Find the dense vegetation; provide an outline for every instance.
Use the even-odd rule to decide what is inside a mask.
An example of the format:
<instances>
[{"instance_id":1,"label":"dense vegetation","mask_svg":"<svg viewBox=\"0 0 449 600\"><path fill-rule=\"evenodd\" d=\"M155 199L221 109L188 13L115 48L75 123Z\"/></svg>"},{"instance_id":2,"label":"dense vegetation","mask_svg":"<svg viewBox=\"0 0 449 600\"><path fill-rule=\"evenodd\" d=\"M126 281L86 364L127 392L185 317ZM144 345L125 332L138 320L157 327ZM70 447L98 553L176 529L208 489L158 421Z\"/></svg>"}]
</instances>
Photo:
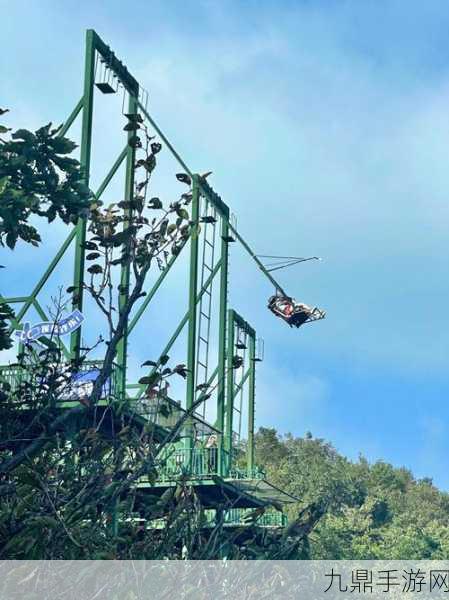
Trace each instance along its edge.
<instances>
[{"instance_id":1,"label":"dense vegetation","mask_svg":"<svg viewBox=\"0 0 449 600\"><path fill-rule=\"evenodd\" d=\"M362 457L356 462L351 462L336 452L332 445L309 434L304 438L297 438L290 435L281 436L273 429L261 428L257 435L257 461L265 466L269 480L301 499L299 505L289 509L293 515L300 508L316 504L325 504L326 511L309 537L309 557L315 559L447 559L449 555L449 494L439 491L429 479L416 480L408 469L394 467L382 461L370 464Z\"/></svg>"},{"instance_id":2,"label":"dense vegetation","mask_svg":"<svg viewBox=\"0 0 449 600\"><path fill-rule=\"evenodd\" d=\"M288 508L290 524L285 531L267 531L256 526L257 510L242 527L230 533L219 522L205 533L203 508L185 477L160 497L150 491L162 464L161 453L184 423L180 422L169 438L156 442L151 423L138 420L128 399L117 393L106 410L98 405L123 336L127 316L140 297L149 267L163 269L169 255L176 255L199 224L191 221L186 208L192 197L190 190L165 207L159 198L146 196L161 147L148 133L135 114L124 127L133 134L128 142L135 152L135 167L140 173L133 195L116 206L104 207L85 186L80 164L68 156L76 146L49 125L33 133L22 129L10 135L8 128L0 124L0 246L3 252L13 251L17 243L40 244L41 238L34 224L39 216L50 223L57 217L67 225L89 215L89 239L86 243L89 279L82 289L68 288L55 305L56 316L80 293L90 294L106 318L108 335L93 346L105 348L102 366L91 392L74 407L61 414L57 404L70 390L73 378L93 348L80 348L80 357L67 363L57 342L48 344L41 352L29 347L17 357L17 365L28 374L18 385L0 384L0 558L218 558L225 555L230 558L401 559L449 558L449 496L436 489L430 480L415 480L410 472L379 461L372 466L362 458L354 464L338 454L328 442L311 437L280 436L274 429L261 428L256 437L256 462L266 470L268 480L299 499ZM168 355L142 364L153 369L139 381L147 387L148 398L162 395L167 377L187 376L185 365L170 366ZM12 347L10 324L15 315L7 304L0 302L0 350ZM113 286L113 271L124 266L131 271L130 289ZM135 483L144 477L150 486L144 498ZM178 173L178 180L191 186L190 178Z\"/></svg>"},{"instance_id":3,"label":"dense vegetation","mask_svg":"<svg viewBox=\"0 0 449 600\"><path fill-rule=\"evenodd\" d=\"M299 520L300 534L261 531L255 522L260 512L248 516L246 524L232 532L224 528L224 511L232 506L225 497L211 523L187 476L180 474L175 484L158 496L154 484L169 452L173 453L173 441L191 434L192 426L186 423L192 413L209 395L204 383L197 388L200 393L190 412L185 412L168 432L157 433L153 418L145 419L140 412L155 406L161 414L168 411L166 380L171 377L190 377L185 364L172 365L167 354L143 362L144 376L139 379L144 395L138 405L124 393L123 371L114 371L116 358L122 350L130 310L145 295L144 284L151 267L163 271L171 255L176 257L191 235L198 235L201 220L190 220L188 209L195 184L185 172L175 175L181 185L179 199L168 203L149 193L151 180L162 145L151 136L139 114L129 114L123 128L128 134L128 153L134 172L134 186L122 201L107 206L87 188L82 165L70 156L76 145L63 136L63 130L48 125L34 132L23 129L11 133L6 126L0 124L0 247L4 253L14 251L17 244L29 243L36 247L42 240L37 228L43 219L51 223L57 218L68 225L85 218L88 239L80 244L87 252L87 280L62 290L48 309L53 324L85 294L92 297L105 321L103 331L90 346L78 346L70 356L54 331L39 339L39 346L25 338L10 378L0 381L0 557L21 559L188 558L292 558L300 552L306 535L316 518ZM0 350L11 348L15 314L0 296ZM97 374L89 389L77 385L77 377L89 360L95 359Z\"/></svg>"}]
</instances>

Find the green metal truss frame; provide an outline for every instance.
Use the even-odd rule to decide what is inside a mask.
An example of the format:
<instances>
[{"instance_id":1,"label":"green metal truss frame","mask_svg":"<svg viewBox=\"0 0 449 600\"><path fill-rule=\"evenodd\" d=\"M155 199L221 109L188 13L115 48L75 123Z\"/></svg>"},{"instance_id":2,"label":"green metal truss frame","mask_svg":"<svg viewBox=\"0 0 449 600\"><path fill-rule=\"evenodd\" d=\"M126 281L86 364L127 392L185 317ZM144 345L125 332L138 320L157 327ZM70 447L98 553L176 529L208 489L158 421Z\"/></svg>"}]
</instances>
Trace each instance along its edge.
<instances>
[{"instance_id":1,"label":"green metal truss frame","mask_svg":"<svg viewBox=\"0 0 449 600\"><path fill-rule=\"evenodd\" d=\"M226 416L224 443L229 463L225 471L229 473L232 469L233 454L232 450L233 446L233 435L234 427L233 423L234 415L234 405L237 394L242 392L243 387L248 381L248 397L247 450L246 460L248 475L252 474L254 467L254 428L255 406L255 385L256 363L256 331L234 310L229 308L228 313L227 347L226 404L225 412ZM235 371L232 366L234 354L234 350L236 346L236 329L247 334L249 342L249 363L242 377L240 384L236 385L234 377Z\"/></svg>"},{"instance_id":2,"label":"green metal truss frame","mask_svg":"<svg viewBox=\"0 0 449 600\"><path fill-rule=\"evenodd\" d=\"M229 384L229 353L232 348L229 338L235 322L251 332L250 354L255 358L255 332L235 311L228 311L229 244L234 239L241 244L277 291L285 293L280 285L259 260L251 248L231 223L229 208L203 177L193 173L179 155L149 113L140 98L141 90L137 81L109 47L101 39L95 31L90 29L86 33L86 40L83 95L59 132L60 136L66 135L78 116L82 114L80 161L86 185L90 183L95 75L95 63L97 54L103 59L128 93L129 97L128 109L130 113L140 112L155 131L181 167L192 178L192 189L191 222L198 223L200 198L204 199L216 209L220 220L221 232L219 259L200 290L198 284L198 247L199 231L194 227L181 249L190 244L190 268L187 312L159 356L167 354L187 324L188 327L187 364L188 371L186 407L190 408L201 396L196 396L196 352L197 304L214 278L219 277L219 310L218 354L217 365L209 379L209 384L217 379L217 430L227 433L228 439L224 441L225 446L232 447L232 411L229 406L234 401L235 391ZM73 276L74 291L72 301L73 308L83 309L83 288L85 269L85 248L87 221L81 217L29 295L18 297L0 297L0 302L24 303L11 323L11 330L20 328L29 309L33 306L44 320L48 318L38 301L38 295L73 242L75 249ZM127 325L125 333L118 347L117 360L120 375L119 390L124 395L133 390L137 391L130 398L139 399L142 395L146 386L127 382L127 348L129 336L137 325L180 254L171 258L135 314ZM134 191L134 151L126 139L126 144L95 193L95 197L99 200L122 164L126 162L124 199L129 199ZM254 437L255 360L251 360L250 368L247 374L249 385L248 469L254 465ZM70 349L63 348L67 359L79 357L82 332L81 327L71 334ZM127 298L130 278L129 265L121 269L119 309L123 307ZM220 462L218 475L228 474L232 464L225 465Z\"/></svg>"}]
</instances>

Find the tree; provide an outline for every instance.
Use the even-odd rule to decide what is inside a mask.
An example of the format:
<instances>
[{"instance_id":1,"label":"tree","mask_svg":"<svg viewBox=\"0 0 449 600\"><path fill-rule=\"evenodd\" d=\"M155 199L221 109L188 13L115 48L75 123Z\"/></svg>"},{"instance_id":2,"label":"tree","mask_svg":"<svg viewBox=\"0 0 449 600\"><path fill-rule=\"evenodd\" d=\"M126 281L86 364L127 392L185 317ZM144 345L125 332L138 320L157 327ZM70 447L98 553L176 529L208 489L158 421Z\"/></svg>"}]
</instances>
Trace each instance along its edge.
<instances>
[{"instance_id":1,"label":"tree","mask_svg":"<svg viewBox=\"0 0 449 600\"><path fill-rule=\"evenodd\" d=\"M282 437L274 430L261 429L256 435L256 452L259 461L269 472L271 480L298 497L298 504L289 510L292 517L305 507L320 502L324 509L306 536L307 557L317 559L353 560L374 559L384 560L401 559L447 559L449 555L449 529L447 525L449 513L449 495L437 489L429 479L416 480L407 469L394 467L382 460L370 465L363 456L356 462L351 462L340 455L329 443L308 435L303 438L296 438L290 435Z\"/></svg>"},{"instance_id":2,"label":"tree","mask_svg":"<svg viewBox=\"0 0 449 600\"><path fill-rule=\"evenodd\" d=\"M205 530L206 513L188 480L181 476L177 485L158 496L153 487L173 442L198 404L179 418L174 428L163 438L152 420L142 418L141 412L156 399L157 411L170 411L170 404L164 401L164 384L168 377L187 377L186 367L182 364L169 367L169 356L147 361L141 366L151 370L139 380L147 392L139 407L132 403L115 383L117 376L114 363L132 309L143 296L144 283L152 266L163 271L170 256L176 255L200 224L189 220L188 206L192 200L191 179L187 174L176 175L183 186L179 199L166 205L158 197L149 195L149 185L162 145L150 135L138 114L129 116L125 129L135 132L129 141L134 153L135 185L131 197L106 207L84 187L81 165L68 156L76 145L58 135L59 129L47 126L34 133L21 129L0 145L1 186L0 193L0 239L3 247L13 250L19 241L38 245L41 235L29 219L37 216L50 222L58 216L67 224L76 222L78 218L88 218L88 238L84 245L89 276L82 289L70 287L55 300L53 319L57 321L69 301L83 292L91 296L104 318L106 335L80 351L80 357L67 362L59 338L53 333L40 340L40 347L28 343L18 357L19 380L2 384L0 392L0 556L11 558L178 558L183 554L192 558L217 558L225 552L230 557L269 557L271 551L282 558L300 544L302 532L285 536L259 532L256 514L248 516L248 524L229 534L223 527L222 518ZM76 379L94 352L103 351L91 388L80 393ZM2 304L4 346L9 343L6 326L13 314ZM122 269L128 271L128 281L123 282Z\"/></svg>"},{"instance_id":3,"label":"tree","mask_svg":"<svg viewBox=\"0 0 449 600\"><path fill-rule=\"evenodd\" d=\"M10 129L0 123L0 246L13 249L19 240L37 246L41 240L39 233L34 225L30 224L30 217L35 216L42 217L51 223L58 215L64 223L75 223L79 217L87 215L91 200L91 193L83 182L83 174L78 161L67 156L77 147L72 141L61 135L61 127L52 128L52 123L33 132L21 128L9 135ZM11 307L5 303L0 303L0 350L8 349L13 345L9 333L9 323L14 315ZM9 110L0 108L0 116L5 115Z\"/></svg>"},{"instance_id":4,"label":"tree","mask_svg":"<svg viewBox=\"0 0 449 600\"><path fill-rule=\"evenodd\" d=\"M88 215L91 198L91 193L84 183L84 177L78 161L68 156L76 148L76 144L60 134L62 126L54 128L51 123L33 132L24 129L20 129L12 133L8 139L0 136L0 245L13 249L19 239L36 246L42 240L37 230L29 221L32 215L44 218L50 223L58 216L65 224L76 223L78 217ZM0 124L0 134L5 134L10 130L6 127ZM5 113L5 109L0 109L0 115Z\"/></svg>"}]
</instances>

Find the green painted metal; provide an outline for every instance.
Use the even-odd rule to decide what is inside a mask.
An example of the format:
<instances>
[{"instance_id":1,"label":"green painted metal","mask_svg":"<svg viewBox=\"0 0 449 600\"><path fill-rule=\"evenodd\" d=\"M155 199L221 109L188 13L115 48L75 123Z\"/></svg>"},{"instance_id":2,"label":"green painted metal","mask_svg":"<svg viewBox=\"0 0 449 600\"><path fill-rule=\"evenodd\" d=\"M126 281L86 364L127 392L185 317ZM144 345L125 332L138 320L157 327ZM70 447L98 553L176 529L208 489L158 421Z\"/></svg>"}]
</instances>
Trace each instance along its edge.
<instances>
[{"instance_id":1,"label":"green painted metal","mask_svg":"<svg viewBox=\"0 0 449 600\"><path fill-rule=\"evenodd\" d=\"M29 380L30 376L30 372L26 369L16 364L11 365L0 365L0 381L6 382L10 384L13 391L17 389L21 382ZM114 362L112 375L109 381L109 386L106 390L106 395L114 396L117 392L117 387L119 383L120 379L119 367ZM85 360L79 369L82 371L88 371L94 368L101 368L102 362L101 360ZM70 406L79 404L78 400L71 401L61 400L58 404L58 406Z\"/></svg>"},{"instance_id":2,"label":"green painted metal","mask_svg":"<svg viewBox=\"0 0 449 600\"><path fill-rule=\"evenodd\" d=\"M27 312L57 266L77 234L76 226L70 233L34 288L30 296L5 299L1 300L3 302L25 302L25 304L21 309L12 322L11 330L17 327ZM96 192L95 197L99 200L116 172L126 156L126 147L120 155Z\"/></svg>"},{"instance_id":3,"label":"green painted metal","mask_svg":"<svg viewBox=\"0 0 449 600\"><path fill-rule=\"evenodd\" d=\"M190 313L188 309L186 313L168 342L162 351L160 357L161 357L169 353L171 348L188 322ZM205 283L203 287L198 294L196 302L198 303L202 295L205 291L212 280L216 275L220 268L222 262L218 262L214 269ZM145 385L140 385L141 392L138 397L142 397L141 396L146 387ZM149 375L150 375L155 371L156 367L150 370ZM157 366L160 366L160 358L157 362Z\"/></svg>"},{"instance_id":4,"label":"green painted metal","mask_svg":"<svg viewBox=\"0 0 449 600\"><path fill-rule=\"evenodd\" d=\"M222 227L221 234L221 264L220 275L219 320L218 355L218 375L217 398L217 427L222 432L224 431L226 383L226 329L227 309L228 287L229 250L227 241L229 232L228 215L221 218L221 223ZM225 472L225 466L220 459L218 467L220 476ZM221 434L218 441L218 445L219 449L223 448L224 444L223 434ZM221 459L222 453L219 454Z\"/></svg>"},{"instance_id":5,"label":"green painted metal","mask_svg":"<svg viewBox=\"0 0 449 600\"><path fill-rule=\"evenodd\" d=\"M256 340L255 336L250 336L249 341L249 358L250 364L249 368L248 413L248 429L247 452L247 459L248 475L254 470L254 441L255 419L255 375L256 363L255 359L256 345Z\"/></svg>"},{"instance_id":6,"label":"green painted metal","mask_svg":"<svg viewBox=\"0 0 449 600\"><path fill-rule=\"evenodd\" d=\"M102 57L108 66L118 78L128 92L137 98L139 91L139 85L136 79L131 75L126 67L115 55L111 48L103 42L103 41L93 29L87 30L87 36L91 39L92 46Z\"/></svg>"},{"instance_id":7,"label":"green painted metal","mask_svg":"<svg viewBox=\"0 0 449 600\"><path fill-rule=\"evenodd\" d=\"M86 47L83 104L82 127L80 154L80 162L85 184L89 187L92 135L94 88L95 50L94 40L95 34L91 29L86 32ZM86 240L86 218L79 218L76 228L76 233L73 286L75 288L72 301L73 309L83 310L83 293L85 254L85 250L83 246ZM80 354L82 327L71 333L70 346L72 358L78 358Z\"/></svg>"},{"instance_id":8,"label":"green painted metal","mask_svg":"<svg viewBox=\"0 0 449 600\"><path fill-rule=\"evenodd\" d=\"M288 523L287 518L282 512L274 510L268 510L262 513L258 510L256 514L252 509L233 508L223 511L222 515L218 517L216 509L208 509L204 511L205 523L204 527L214 527L218 522L222 521L225 527L240 527L252 522L259 527L276 528L284 528Z\"/></svg>"},{"instance_id":9,"label":"green painted metal","mask_svg":"<svg viewBox=\"0 0 449 600\"><path fill-rule=\"evenodd\" d=\"M125 192L124 196L126 202L131 202L134 196L134 180L135 148L129 142L135 134L131 130L128 134L128 142L126 162L125 187ZM128 325L127 319L123 334L117 346L117 361L121 369L122 377L120 388L122 396L124 395L126 388ZM130 263L126 262L121 268L120 288L119 299L119 313L121 315L128 301L129 296L130 274ZM131 225L132 215L132 208L124 208L124 215L123 230L126 230ZM133 115L137 110L137 97L129 94L128 113ZM126 244L129 249L132 242L130 238Z\"/></svg>"},{"instance_id":10,"label":"green painted metal","mask_svg":"<svg viewBox=\"0 0 449 600\"><path fill-rule=\"evenodd\" d=\"M248 369L241 380L235 387L235 395L237 395L241 390L249 378L251 373L251 369Z\"/></svg>"},{"instance_id":11,"label":"green painted metal","mask_svg":"<svg viewBox=\"0 0 449 600\"><path fill-rule=\"evenodd\" d=\"M45 321L49 319L39 303L37 299L35 299L33 303L34 306L41 319Z\"/></svg>"},{"instance_id":12,"label":"green painted metal","mask_svg":"<svg viewBox=\"0 0 449 600\"><path fill-rule=\"evenodd\" d=\"M129 93L128 112L133 113L139 110L183 169L192 178L191 233L184 245L190 244L188 310L160 355L168 354L186 325L188 326L186 360L187 364L186 409L191 408L196 399L204 399L207 394L197 392L197 365L198 303L219 271L218 332L218 361L216 369L208 379L209 387L216 380L217 419L215 425L220 434L217 447L210 449L199 446L195 438L187 435L188 445L180 450L186 453L181 464L204 482L212 483L209 477L218 475L235 479L262 478L263 474L254 466L255 344L255 332L236 312L228 309L229 239L231 232L255 261L259 268L277 290L283 292L282 288L257 257L251 248L229 221L229 208L203 177L193 174L143 105L139 100L139 84L112 51L93 30L88 30L86 36L86 52L83 96L58 134L63 136L82 111L81 161L85 182L89 183L93 129L93 115L95 60L98 52ZM82 310L83 302L82 286L84 279L84 249L82 245L86 238L86 221L80 220L51 262L30 296L18 296L8 301L24 303L12 325L18 326L30 307L34 305L43 319L45 314L36 298L74 239L75 240L74 287L73 307ZM127 330L118 347L117 364L114 370L114 392L124 396L127 388L139 391L132 399L144 406L141 399L147 386L126 382L128 337L135 328L176 261L178 255L172 257L127 325ZM201 202L207 202L216 209L221 225L220 256L205 283L198 290L199 250ZM248 445L245 468L233 464L233 417L235 396L245 387L248 391ZM134 172L135 152L127 143L96 192L99 199L126 158L125 188L125 200L131 199L134 192ZM237 386L232 363L237 333L240 327L249 335L249 364ZM119 310L122 310L127 300L130 281L129 265L121 270ZM76 357L79 352L81 328L71 336L70 357ZM127 214L124 229L128 225L131 214ZM210 461L212 453L214 457L213 466ZM8 300L0 297L1 302Z\"/></svg>"},{"instance_id":13,"label":"green painted metal","mask_svg":"<svg viewBox=\"0 0 449 600\"><path fill-rule=\"evenodd\" d=\"M211 477L217 473L217 462L218 464L217 448L201 448L188 446L186 447L173 447L164 449L159 458L161 462L158 472L158 482L164 482L176 480L182 474L187 474L194 478L200 478Z\"/></svg>"},{"instance_id":14,"label":"green painted metal","mask_svg":"<svg viewBox=\"0 0 449 600\"><path fill-rule=\"evenodd\" d=\"M188 320L187 375L186 404L187 410L191 409L195 400L196 370L195 359L196 361L196 335L197 313L198 262L199 210L199 199L198 176L194 175L192 178L192 196L191 211L192 231L190 239L190 251L189 298Z\"/></svg>"},{"instance_id":15,"label":"green painted metal","mask_svg":"<svg viewBox=\"0 0 449 600\"><path fill-rule=\"evenodd\" d=\"M254 337L255 337L256 333L249 323L244 320L236 311L233 311L233 318L235 323L242 331L247 332L249 336Z\"/></svg>"},{"instance_id":16,"label":"green painted metal","mask_svg":"<svg viewBox=\"0 0 449 600\"><path fill-rule=\"evenodd\" d=\"M186 173L192 177L193 174L169 141L157 124L147 111L143 104L139 102L139 108L147 120L151 125L161 139L177 161Z\"/></svg>"},{"instance_id":17,"label":"green painted metal","mask_svg":"<svg viewBox=\"0 0 449 600\"><path fill-rule=\"evenodd\" d=\"M231 223L229 226L231 231L233 232L236 238L255 261L259 268L263 273L270 281L276 289L284 295L288 295L286 293L280 285L276 280L264 266L258 258L251 248L238 232L235 227L234 228Z\"/></svg>"},{"instance_id":18,"label":"green painted metal","mask_svg":"<svg viewBox=\"0 0 449 600\"><path fill-rule=\"evenodd\" d=\"M128 146L125 147L120 154L116 160L112 167L99 187L95 195L95 199L99 200L112 179L124 160L127 156L128 152Z\"/></svg>"},{"instance_id":19,"label":"green painted metal","mask_svg":"<svg viewBox=\"0 0 449 600\"><path fill-rule=\"evenodd\" d=\"M224 433L224 448L228 455L228 461L224 468L225 475L227 475L232 467L233 430L233 414L235 393L234 386L234 370L232 366L232 360L234 355L235 339L235 312L231 309L228 310L227 331L227 357L226 396L225 419L226 419Z\"/></svg>"},{"instance_id":20,"label":"green painted metal","mask_svg":"<svg viewBox=\"0 0 449 600\"><path fill-rule=\"evenodd\" d=\"M74 228L65 241L55 256L39 281L34 288L24 305L18 313L13 321L10 329L12 330L18 326L35 299L44 286L47 281L54 270L67 249L74 238L77 230Z\"/></svg>"},{"instance_id":21,"label":"green painted metal","mask_svg":"<svg viewBox=\"0 0 449 600\"><path fill-rule=\"evenodd\" d=\"M248 380L248 398L247 465L248 476L254 472L254 422L255 400L255 355L256 333L254 329L239 315L233 309L228 310L227 328L227 364L225 418L226 418L224 433L225 440L224 447L229 456L229 463L226 468L225 472L230 473L235 470L232 463L234 405L237 394L242 392L245 384ZM239 339L238 334L239 331L245 332L248 336L249 340L249 365L239 384L235 385L235 370L232 366L236 341Z\"/></svg>"},{"instance_id":22,"label":"green painted metal","mask_svg":"<svg viewBox=\"0 0 449 600\"><path fill-rule=\"evenodd\" d=\"M63 137L68 131L82 109L84 105L84 95L78 103L63 125L58 133L58 137Z\"/></svg>"},{"instance_id":23,"label":"green painted metal","mask_svg":"<svg viewBox=\"0 0 449 600\"><path fill-rule=\"evenodd\" d=\"M86 33L86 51L85 60L84 91L82 103L83 113L80 158L81 166L83 170L85 183L89 186L91 154L93 115L95 65L95 52L99 53L105 61L109 68L113 71L130 94L130 100L136 108L139 89L137 81L131 76L126 68L117 58L110 48L101 40L94 30L89 29ZM73 285L75 289L72 306L82 311L83 301L83 293L85 250L83 246L86 239L86 219L79 219L76 228L76 240ZM82 327L72 333L70 346L72 357L79 357ZM121 163L121 155L107 177L104 184L100 189L102 193ZM129 149L127 153L129 168Z\"/></svg>"},{"instance_id":24,"label":"green painted metal","mask_svg":"<svg viewBox=\"0 0 449 600\"><path fill-rule=\"evenodd\" d=\"M0 299L0 303L8 303L12 304L13 303L19 303L23 302L28 301L29 297L27 296L22 296L18 297L13 297L5 298L1 297Z\"/></svg>"},{"instance_id":25,"label":"green painted metal","mask_svg":"<svg viewBox=\"0 0 449 600\"><path fill-rule=\"evenodd\" d=\"M179 253L171 257L166 266L145 298L143 302L132 319L128 327L128 335L130 334L139 321L148 306L159 288L165 279L176 260L179 254L182 250L186 244L188 240L184 240L180 249Z\"/></svg>"},{"instance_id":26,"label":"green painted metal","mask_svg":"<svg viewBox=\"0 0 449 600\"><path fill-rule=\"evenodd\" d=\"M200 193L207 197L209 201L213 203L219 211L223 214L223 210L227 212L228 227L234 234L236 238L255 261L261 271L269 280L277 290L286 295L282 287L263 265L249 245L232 225L229 221L229 210L227 206L218 204L217 201L218 196L211 189L205 180L199 180ZM143 105L139 102L139 107L146 118L170 150L175 158L187 174L192 175L192 172L176 151L172 145L154 120L149 114Z\"/></svg>"}]
</instances>

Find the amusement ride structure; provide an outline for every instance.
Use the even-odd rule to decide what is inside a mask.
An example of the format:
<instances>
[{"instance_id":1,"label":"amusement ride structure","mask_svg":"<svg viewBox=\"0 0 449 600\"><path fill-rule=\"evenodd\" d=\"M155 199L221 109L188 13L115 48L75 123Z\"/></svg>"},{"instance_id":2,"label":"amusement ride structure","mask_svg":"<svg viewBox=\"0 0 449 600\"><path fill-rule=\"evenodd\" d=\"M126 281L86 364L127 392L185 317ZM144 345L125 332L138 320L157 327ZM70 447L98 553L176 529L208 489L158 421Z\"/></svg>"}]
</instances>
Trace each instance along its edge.
<instances>
[{"instance_id":1,"label":"amusement ride structure","mask_svg":"<svg viewBox=\"0 0 449 600\"><path fill-rule=\"evenodd\" d=\"M190 236L179 254L171 256L146 292L145 297L130 317L115 360L113 377L100 403L107 406L109 392L127 399L141 420L154 422L157 437L162 439L187 411L190 415L181 432L164 451L165 455L156 482L142 480L138 483L144 496L146 490L161 495L183 475L194 488L213 521L217 510L225 511L224 521L229 526L241 524L248 509L262 508L258 524L262 527L280 527L285 525L283 505L297 500L268 482L254 461L254 423L256 366L263 358L263 345L252 326L228 305L229 257L231 245L240 244L274 288L275 293L269 304L271 310L290 324L298 326L324 317L323 311L300 304L289 297L272 274L273 270L301 262L297 257L264 257L256 255L237 230L228 206L209 184L206 177L192 173L148 112L148 95L114 53L92 29L86 35L84 86L81 98L59 132L63 137L81 116L80 161L88 187L92 168L92 147L95 120L94 97L99 94L110 95L123 93L127 116L140 114L148 128L170 152L191 185L190 222L201 222L201 230ZM174 267L183 257L188 270L188 284L185 313L165 344L160 344L159 358L149 369L148 375L160 366L182 334L186 336L185 362L186 366L185 398L173 398L167 393L162 400L171 410L159 411L160 399L146 395L147 385L132 381L128 361L129 339L142 323L142 318ZM67 331L71 341L65 351L67 360L79 357L83 332L89 320L82 291L86 275L86 235L88 220L80 218L30 293L13 297L3 289L1 300L15 306L17 312L10 326L23 342L32 310L44 323L52 323L40 299L52 275L66 254L73 251L73 272L70 280L64 282L80 292L73 295L72 315L85 315ZM133 195L135 177L134 150L129 141L134 132L127 131L124 147L95 192L95 199L100 199L123 164L124 166L124 197L129 199ZM23 377L17 365L4 364L0 369L0 380L13 385ZM102 361L84 363L80 381L83 385L94 380ZM125 264L121 269L121 282L129 282L129 268ZM68 398L61 403L61 411L76 404L76 399ZM217 341L211 340L215 328ZM245 455L240 452L244 441ZM125 285L121 294L127 294Z\"/></svg>"}]
</instances>

